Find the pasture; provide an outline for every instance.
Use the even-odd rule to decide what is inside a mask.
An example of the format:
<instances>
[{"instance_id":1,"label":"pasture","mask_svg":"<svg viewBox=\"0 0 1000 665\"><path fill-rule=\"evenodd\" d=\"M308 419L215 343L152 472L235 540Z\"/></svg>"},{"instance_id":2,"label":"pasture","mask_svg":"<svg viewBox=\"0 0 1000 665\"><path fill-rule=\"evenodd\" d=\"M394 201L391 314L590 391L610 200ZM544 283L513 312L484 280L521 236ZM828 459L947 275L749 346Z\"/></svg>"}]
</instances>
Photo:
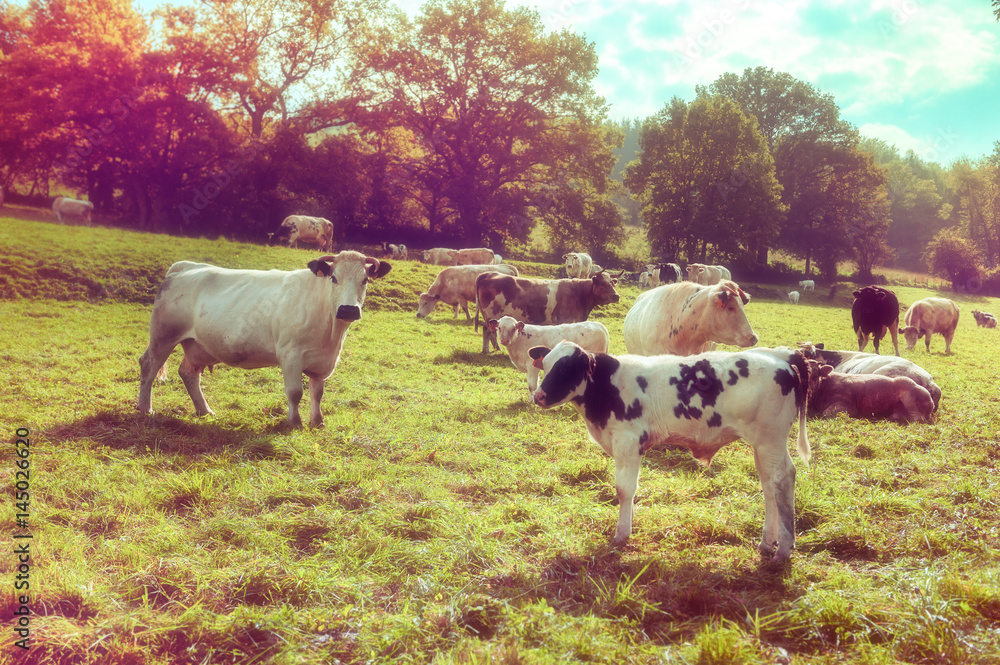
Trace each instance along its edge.
<instances>
[{"instance_id":1,"label":"pasture","mask_svg":"<svg viewBox=\"0 0 1000 665\"><path fill-rule=\"evenodd\" d=\"M178 351L168 360L169 382L154 386L152 418L137 414L138 357L147 345L150 304L166 267L180 258L244 268L301 268L319 252L32 222L0 218L0 418L8 445L0 471L5 487L14 486L16 429L30 429L30 651L15 647L14 555L0 557L5 585L0 662L134 664L233 663L996 663L1000 649L1000 407L995 360L1000 331L977 328L970 310L1000 311L1000 300L891 285L904 306L931 294L954 298L963 312L949 357L940 336L903 354L931 372L944 392L936 423L905 425L838 418L808 421L814 459L807 469L796 456L796 549L788 566L775 569L755 551L765 512L751 452L743 441L723 448L706 471L684 450L662 449L644 456L632 539L621 549L608 546L617 516L612 463L587 436L581 420L570 406L546 412L529 404L524 380L503 353L480 354L481 337L442 305L425 321L414 317L418 296L441 268L397 261L388 277L371 282L362 319L353 325L324 399L325 430L288 430L280 370L218 367L201 382L215 417L198 418L177 374ZM828 348L855 349L847 286L832 303L820 285L798 305L755 297L746 310L763 347L822 341ZM639 290L623 285L621 301L590 316L609 327L612 353L623 353L622 321ZM6 492L0 513L5 535L20 533L12 492ZM555 276L555 266L516 263L524 276Z\"/></svg>"}]
</instances>

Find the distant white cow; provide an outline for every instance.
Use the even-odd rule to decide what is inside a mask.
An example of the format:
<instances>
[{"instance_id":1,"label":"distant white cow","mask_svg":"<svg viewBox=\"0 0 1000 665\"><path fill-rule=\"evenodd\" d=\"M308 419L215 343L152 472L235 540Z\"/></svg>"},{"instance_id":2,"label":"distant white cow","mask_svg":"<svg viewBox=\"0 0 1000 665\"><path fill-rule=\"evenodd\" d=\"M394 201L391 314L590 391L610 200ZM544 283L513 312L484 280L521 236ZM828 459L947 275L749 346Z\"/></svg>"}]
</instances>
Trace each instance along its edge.
<instances>
[{"instance_id":1,"label":"distant white cow","mask_svg":"<svg viewBox=\"0 0 1000 665\"><path fill-rule=\"evenodd\" d=\"M710 266L696 263L692 263L687 266L688 277L689 281L699 284L706 285L713 285L722 280L731 280L731 274L729 270L723 266L719 265Z\"/></svg>"},{"instance_id":2,"label":"distant white cow","mask_svg":"<svg viewBox=\"0 0 1000 665\"><path fill-rule=\"evenodd\" d=\"M589 254L585 253L574 252L565 254L563 257L567 277L572 278L587 278L591 276L591 272L593 265L593 261Z\"/></svg>"},{"instance_id":3,"label":"distant white cow","mask_svg":"<svg viewBox=\"0 0 1000 665\"><path fill-rule=\"evenodd\" d=\"M495 259L495 254L491 249L485 248L468 248L457 250L456 260L458 265L487 265L493 263Z\"/></svg>"},{"instance_id":4,"label":"distant white cow","mask_svg":"<svg viewBox=\"0 0 1000 665\"><path fill-rule=\"evenodd\" d=\"M436 248L422 252L424 262L436 265L441 265L452 266L457 265L458 259L458 250L446 248Z\"/></svg>"},{"instance_id":5,"label":"distant white cow","mask_svg":"<svg viewBox=\"0 0 1000 665\"><path fill-rule=\"evenodd\" d=\"M277 234L280 239L286 239L288 247L297 248L299 241L315 243L320 250L328 252L332 251L334 230L334 224L325 218L300 215L290 215L284 219Z\"/></svg>"},{"instance_id":6,"label":"distant white cow","mask_svg":"<svg viewBox=\"0 0 1000 665\"><path fill-rule=\"evenodd\" d=\"M645 271L640 274L638 282L640 289L647 289L650 287L651 283L650 273L647 271Z\"/></svg>"},{"instance_id":7,"label":"distant white cow","mask_svg":"<svg viewBox=\"0 0 1000 665\"><path fill-rule=\"evenodd\" d=\"M493 264L498 265L502 263L503 261L502 256L498 254L494 254L493 263Z\"/></svg>"},{"instance_id":8,"label":"distant white cow","mask_svg":"<svg viewBox=\"0 0 1000 665\"><path fill-rule=\"evenodd\" d=\"M520 274L513 265L481 265L450 266L441 270L428 290L419 295L417 317L424 318L432 312L438 303L454 306L454 317L457 318L460 306L470 322L472 318L468 309L468 303L476 300L476 280L479 275L486 272L493 272L510 275L516 277Z\"/></svg>"},{"instance_id":9,"label":"distant white cow","mask_svg":"<svg viewBox=\"0 0 1000 665\"><path fill-rule=\"evenodd\" d=\"M408 250L405 244L387 244L386 246L387 252L392 260L406 260L408 257Z\"/></svg>"},{"instance_id":10,"label":"distant white cow","mask_svg":"<svg viewBox=\"0 0 1000 665\"><path fill-rule=\"evenodd\" d=\"M158 291L152 311L149 346L139 360L141 372L138 408L142 413L152 413L151 386L173 349L180 343L185 354L178 371L199 415L212 414L199 385L203 370L221 363L247 369L281 366L288 404L288 423L300 427L299 403L303 392L303 374L309 378L311 426L323 426L321 404L325 383L336 368L349 326L360 318L369 280L381 277L391 270L390 264L357 252L347 251L308 262L308 268L294 271L235 270L181 260L170 267Z\"/></svg>"},{"instance_id":11,"label":"distant white cow","mask_svg":"<svg viewBox=\"0 0 1000 665\"><path fill-rule=\"evenodd\" d=\"M792 304L798 304L800 296L799 291L792 291L787 294L789 299Z\"/></svg>"},{"instance_id":12,"label":"distant white cow","mask_svg":"<svg viewBox=\"0 0 1000 665\"><path fill-rule=\"evenodd\" d=\"M815 280L803 280L798 283L798 286L804 291L815 291Z\"/></svg>"},{"instance_id":13,"label":"distant white cow","mask_svg":"<svg viewBox=\"0 0 1000 665\"><path fill-rule=\"evenodd\" d=\"M593 353L607 353L610 343L609 333L605 326L599 322L589 321L556 325L536 325L526 324L508 315L498 319L492 319L487 323L491 330L498 332L499 341L507 350L513 365L520 371L526 374L528 390L533 393L537 388L540 371L528 354L529 349L540 345L552 348L561 341L570 341Z\"/></svg>"},{"instance_id":14,"label":"distant white cow","mask_svg":"<svg viewBox=\"0 0 1000 665\"><path fill-rule=\"evenodd\" d=\"M52 204L52 209L56 216L59 223L64 224L64 217L78 217L84 222L87 227L91 226L94 206L90 201L79 200L62 197L57 197Z\"/></svg>"}]
</instances>

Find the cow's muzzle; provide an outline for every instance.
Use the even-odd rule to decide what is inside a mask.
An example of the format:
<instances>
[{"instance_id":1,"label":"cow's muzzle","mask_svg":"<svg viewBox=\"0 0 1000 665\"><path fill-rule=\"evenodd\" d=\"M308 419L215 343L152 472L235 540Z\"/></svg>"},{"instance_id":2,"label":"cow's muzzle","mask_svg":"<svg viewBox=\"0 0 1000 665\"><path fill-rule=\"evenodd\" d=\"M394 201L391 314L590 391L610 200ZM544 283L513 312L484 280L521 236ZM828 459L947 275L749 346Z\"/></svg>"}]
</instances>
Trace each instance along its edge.
<instances>
[{"instance_id":1,"label":"cow's muzzle","mask_svg":"<svg viewBox=\"0 0 1000 665\"><path fill-rule=\"evenodd\" d=\"M541 389L537 389L532 396L533 401L538 407L546 408L546 395Z\"/></svg>"},{"instance_id":2,"label":"cow's muzzle","mask_svg":"<svg viewBox=\"0 0 1000 665\"><path fill-rule=\"evenodd\" d=\"M340 320L355 321L360 320L361 316L361 309L357 306L353 306L343 305L338 308L336 318Z\"/></svg>"}]
</instances>

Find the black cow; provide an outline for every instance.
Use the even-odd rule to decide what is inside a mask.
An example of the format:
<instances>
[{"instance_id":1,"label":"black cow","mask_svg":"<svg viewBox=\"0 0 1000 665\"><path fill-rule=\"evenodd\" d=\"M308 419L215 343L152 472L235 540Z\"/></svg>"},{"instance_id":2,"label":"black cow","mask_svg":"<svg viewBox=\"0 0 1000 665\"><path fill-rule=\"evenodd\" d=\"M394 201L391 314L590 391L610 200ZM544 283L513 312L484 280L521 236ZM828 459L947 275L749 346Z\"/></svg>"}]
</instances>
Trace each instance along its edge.
<instances>
[{"instance_id":1,"label":"black cow","mask_svg":"<svg viewBox=\"0 0 1000 665\"><path fill-rule=\"evenodd\" d=\"M876 286L869 286L853 292L855 300L852 306L853 327L858 337L859 352L864 350L871 335L876 353L879 353L879 346L887 331L891 333L895 354L899 356L898 342L899 304L896 295L890 290Z\"/></svg>"}]
</instances>

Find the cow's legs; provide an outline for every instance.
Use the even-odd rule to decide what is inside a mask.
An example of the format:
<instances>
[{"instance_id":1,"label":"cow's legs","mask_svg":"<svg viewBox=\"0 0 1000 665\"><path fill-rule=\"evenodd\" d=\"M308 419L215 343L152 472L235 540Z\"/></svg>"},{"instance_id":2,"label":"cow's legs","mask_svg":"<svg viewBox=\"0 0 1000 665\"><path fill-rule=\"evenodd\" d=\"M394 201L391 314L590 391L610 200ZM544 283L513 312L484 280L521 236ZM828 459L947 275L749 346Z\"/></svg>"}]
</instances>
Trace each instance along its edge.
<instances>
[{"instance_id":1,"label":"cow's legs","mask_svg":"<svg viewBox=\"0 0 1000 665\"><path fill-rule=\"evenodd\" d=\"M464 312L467 318L467 322L473 321L468 308L468 301L464 300L459 300L459 304ZM458 305L456 305L455 317L457 318L458 310Z\"/></svg>"},{"instance_id":2,"label":"cow's legs","mask_svg":"<svg viewBox=\"0 0 1000 665\"><path fill-rule=\"evenodd\" d=\"M288 412L287 419L289 424L293 427L301 427L302 423L299 411L299 404L303 395L302 382L302 371L301 366L297 363L282 363L282 372L288 404Z\"/></svg>"},{"instance_id":3,"label":"cow's legs","mask_svg":"<svg viewBox=\"0 0 1000 665\"><path fill-rule=\"evenodd\" d=\"M499 350L499 346L497 340L495 331L491 331L487 324L483 329L483 345L482 354L489 354L489 347L491 343L495 350Z\"/></svg>"},{"instance_id":4,"label":"cow's legs","mask_svg":"<svg viewBox=\"0 0 1000 665\"><path fill-rule=\"evenodd\" d=\"M616 441L615 460L616 471L615 476L616 493L619 501L619 516L613 541L614 545L621 545L627 542L631 532L634 507L634 499L637 491L640 465L640 446L637 440L632 439L625 443Z\"/></svg>"},{"instance_id":5,"label":"cow's legs","mask_svg":"<svg viewBox=\"0 0 1000 665\"><path fill-rule=\"evenodd\" d=\"M888 325L888 330L891 335L891 337L894 349L895 355L899 357L898 336L898 320L889 326Z\"/></svg>"},{"instance_id":6,"label":"cow's legs","mask_svg":"<svg viewBox=\"0 0 1000 665\"><path fill-rule=\"evenodd\" d=\"M152 413L151 398L152 386L158 373L173 350L175 343L169 346L158 344L151 340L150 344L139 359L140 371L140 387L137 408L142 413Z\"/></svg>"},{"instance_id":7,"label":"cow's legs","mask_svg":"<svg viewBox=\"0 0 1000 665\"><path fill-rule=\"evenodd\" d=\"M192 400L198 416L211 415L215 414L208 406L202 391L200 383L201 374L205 366L196 366L186 354L179 367L179 373Z\"/></svg>"},{"instance_id":8,"label":"cow's legs","mask_svg":"<svg viewBox=\"0 0 1000 665\"><path fill-rule=\"evenodd\" d=\"M310 426L315 428L324 427L324 422L321 406L325 385L325 380L317 378L313 376L309 376L310 404Z\"/></svg>"},{"instance_id":9,"label":"cow's legs","mask_svg":"<svg viewBox=\"0 0 1000 665\"><path fill-rule=\"evenodd\" d=\"M765 517L760 551L767 554L774 552L774 560L784 560L789 558L794 545L794 485L796 470L787 449L785 440L776 440L754 448L754 458L765 500Z\"/></svg>"}]
</instances>

